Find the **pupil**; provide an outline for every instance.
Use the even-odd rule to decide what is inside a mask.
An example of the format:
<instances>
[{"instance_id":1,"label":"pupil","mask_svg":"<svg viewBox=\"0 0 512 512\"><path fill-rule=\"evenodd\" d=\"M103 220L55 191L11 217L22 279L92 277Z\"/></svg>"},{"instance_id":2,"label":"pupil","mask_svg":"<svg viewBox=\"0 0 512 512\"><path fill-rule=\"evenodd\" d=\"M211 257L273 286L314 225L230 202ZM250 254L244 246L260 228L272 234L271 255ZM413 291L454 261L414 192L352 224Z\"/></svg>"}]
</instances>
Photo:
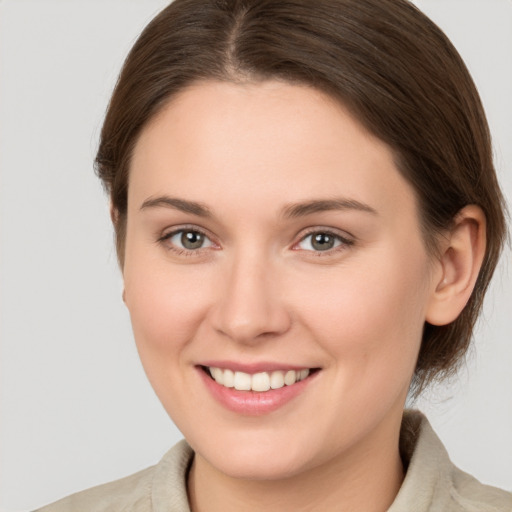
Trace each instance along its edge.
<instances>
[{"instance_id":1,"label":"pupil","mask_svg":"<svg viewBox=\"0 0 512 512\"><path fill-rule=\"evenodd\" d=\"M181 242L184 248L189 249L197 249L201 247L203 243L204 239L204 235L198 232L189 231L183 233L181 237Z\"/></svg>"},{"instance_id":2,"label":"pupil","mask_svg":"<svg viewBox=\"0 0 512 512\"><path fill-rule=\"evenodd\" d=\"M319 233L314 235L312 241L312 245L316 250L323 251L331 249L334 245L334 239L331 235L323 233Z\"/></svg>"}]
</instances>

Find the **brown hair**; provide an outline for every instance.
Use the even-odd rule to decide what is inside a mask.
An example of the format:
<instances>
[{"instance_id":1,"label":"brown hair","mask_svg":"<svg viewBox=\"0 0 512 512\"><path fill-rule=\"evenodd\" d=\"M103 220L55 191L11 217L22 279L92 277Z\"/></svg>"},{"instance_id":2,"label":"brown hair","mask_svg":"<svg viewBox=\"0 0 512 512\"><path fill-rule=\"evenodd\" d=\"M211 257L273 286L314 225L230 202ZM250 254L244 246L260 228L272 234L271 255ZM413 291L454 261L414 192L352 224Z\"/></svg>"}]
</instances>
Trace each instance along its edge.
<instances>
[{"instance_id":1,"label":"brown hair","mask_svg":"<svg viewBox=\"0 0 512 512\"><path fill-rule=\"evenodd\" d=\"M469 203L479 205L485 213L487 221L487 250L475 289L467 305L457 320L446 326L426 325L413 383L418 391L435 377L442 377L454 369L467 350L484 295L500 254L506 231L503 200L494 171L489 130L478 93L460 56L442 31L407 0L207 0L175 0L147 26L128 55L113 94L103 127L96 161L97 171L111 197L116 216L116 236L119 261L123 265L128 181L131 153L143 128L170 98L193 82L209 79L237 82L276 79L313 86L339 99L373 133L393 149L399 170L416 191L425 241L430 251L435 251L436 235L449 227L458 211Z\"/></svg>"}]
</instances>

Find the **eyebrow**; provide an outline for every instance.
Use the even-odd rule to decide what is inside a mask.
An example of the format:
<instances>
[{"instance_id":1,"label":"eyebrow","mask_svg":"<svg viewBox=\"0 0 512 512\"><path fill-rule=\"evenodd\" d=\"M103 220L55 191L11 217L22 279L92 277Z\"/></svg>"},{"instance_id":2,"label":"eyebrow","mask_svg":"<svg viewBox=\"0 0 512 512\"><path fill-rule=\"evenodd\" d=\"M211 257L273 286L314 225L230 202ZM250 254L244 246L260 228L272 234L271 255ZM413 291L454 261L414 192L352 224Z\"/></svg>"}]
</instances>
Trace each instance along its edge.
<instances>
[{"instance_id":1,"label":"eyebrow","mask_svg":"<svg viewBox=\"0 0 512 512\"><path fill-rule=\"evenodd\" d=\"M140 210L151 208L156 208L160 207L176 209L185 213L189 213L201 217L209 218L213 216L209 208L198 202L175 198L167 196L157 196L159 197L150 198L144 201L140 208Z\"/></svg>"},{"instance_id":2,"label":"eyebrow","mask_svg":"<svg viewBox=\"0 0 512 512\"><path fill-rule=\"evenodd\" d=\"M305 202L288 204L283 210L283 218L296 218L305 216L316 213L335 210L353 210L360 211L374 215L378 215L377 211L368 205L357 200L345 198L338 198L334 199L328 199L312 200ZM210 218L213 216L211 210L206 206L198 202L181 199L167 196L158 196L144 201L140 209L155 208L161 207L174 209L201 217Z\"/></svg>"},{"instance_id":3,"label":"eyebrow","mask_svg":"<svg viewBox=\"0 0 512 512\"><path fill-rule=\"evenodd\" d=\"M294 203L286 206L283 211L283 216L286 218L297 218L320 212L336 210L356 210L374 215L378 215L378 212L370 206L357 200L345 198L336 198L334 199L327 199L315 200L299 203Z\"/></svg>"}]
</instances>

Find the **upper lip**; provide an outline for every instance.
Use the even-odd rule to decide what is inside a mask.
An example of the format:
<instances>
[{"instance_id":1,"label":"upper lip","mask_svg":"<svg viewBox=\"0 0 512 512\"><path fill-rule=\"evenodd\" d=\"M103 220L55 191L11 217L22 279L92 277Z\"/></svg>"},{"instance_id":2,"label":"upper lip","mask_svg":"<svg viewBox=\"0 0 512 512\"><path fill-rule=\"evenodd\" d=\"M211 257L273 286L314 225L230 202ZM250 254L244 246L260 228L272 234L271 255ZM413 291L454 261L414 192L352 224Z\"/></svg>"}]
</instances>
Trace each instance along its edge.
<instances>
[{"instance_id":1,"label":"upper lip","mask_svg":"<svg viewBox=\"0 0 512 512\"><path fill-rule=\"evenodd\" d=\"M299 365L286 363L272 362L268 362L264 361L260 362L245 363L232 361L217 360L215 361L202 361L198 366L226 369L252 374L263 372L295 370L295 371L314 368L314 367L306 365Z\"/></svg>"}]
</instances>

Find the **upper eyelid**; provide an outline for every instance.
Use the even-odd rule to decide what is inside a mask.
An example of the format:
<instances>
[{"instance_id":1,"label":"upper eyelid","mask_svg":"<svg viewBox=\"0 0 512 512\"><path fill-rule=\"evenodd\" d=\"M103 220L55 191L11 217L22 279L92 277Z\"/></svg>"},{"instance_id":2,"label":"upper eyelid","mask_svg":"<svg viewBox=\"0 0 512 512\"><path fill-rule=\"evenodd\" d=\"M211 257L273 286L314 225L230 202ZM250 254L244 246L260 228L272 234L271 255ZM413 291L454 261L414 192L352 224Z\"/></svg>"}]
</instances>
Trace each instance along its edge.
<instances>
[{"instance_id":1,"label":"upper eyelid","mask_svg":"<svg viewBox=\"0 0 512 512\"><path fill-rule=\"evenodd\" d=\"M346 250L350 247L354 246L355 242L356 242L355 237L344 231L342 235L339 231L332 228L321 228L317 227L311 229L305 233L301 234L297 241L295 241L292 245L290 250L313 254L317 257L322 257L327 258L332 257L342 251ZM316 251L308 249L303 249L299 247L299 244L315 233L320 233L327 234L336 238L340 241L340 245L323 251Z\"/></svg>"},{"instance_id":2,"label":"upper eyelid","mask_svg":"<svg viewBox=\"0 0 512 512\"><path fill-rule=\"evenodd\" d=\"M213 249L218 249L219 247L218 243L209 235L207 231L196 226L175 226L163 230L162 234L156 237L155 243L162 246L165 250L178 256L193 256L200 257L202 254L204 257L206 251ZM186 232L186 231L199 233L209 240L211 244L206 247L200 247L196 249L188 249L175 244L170 241L173 237L181 232Z\"/></svg>"},{"instance_id":3,"label":"upper eyelid","mask_svg":"<svg viewBox=\"0 0 512 512\"><path fill-rule=\"evenodd\" d=\"M214 238L211 233L207 230L203 228L193 225L179 225L177 226L170 227L161 231L161 235L157 237L160 240L166 239L171 237L176 234L185 231L190 231L197 232L201 234L210 239Z\"/></svg>"},{"instance_id":4,"label":"upper eyelid","mask_svg":"<svg viewBox=\"0 0 512 512\"><path fill-rule=\"evenodd\" d=\"M306 238L316 233L323 233L331 235L339 239L346 244L353 244L355 241L355 237L347 231L331 227L315 226L310 226L310 227L303 229L294 237L294 241L292 243L292 247L296 246ZM161 242L169 239L178 233L189 230L190 231L195 231L205 236L214 244L220 247L221 245L219 242L217 237L208 230L199 226L192 224L186 224L169 227L163 230L161 235L157 236L157 242Z\"/></svg>"},{"instance_id":5,"label":"upper eyelid","mask_svg":"<svg viewBox=\"0 0 512 512\"><path fill-rule=\"evenodd\" d=\"M306 228L297 234L298 241L302 241L306 237L316 233L323 233L327 234L332 235L346 241L354 241L355 237L350 233L344 230L340 230L335 228L329 227L325 227L318 226L314 227Z\"/></svg>"},{"instance_id":6,"label":"upper eyelid","mask_svg":"<svg viewBox=\"0 0 512 512\"><path fill-rule=\"evenodd\" d=\"M215 249L220 248L220 244L216 240L207 230L194 225L187 226L187 225L168 227L156 235L155 243L166 247L167 250L178 253L197 254L203 253L204 250ZM199 233L210 241L211 245L207 247L202 247L195 249L189 249L176 246L169 241L177 234L185 231L190 231Z\"/></svg>"}]
</instances>

